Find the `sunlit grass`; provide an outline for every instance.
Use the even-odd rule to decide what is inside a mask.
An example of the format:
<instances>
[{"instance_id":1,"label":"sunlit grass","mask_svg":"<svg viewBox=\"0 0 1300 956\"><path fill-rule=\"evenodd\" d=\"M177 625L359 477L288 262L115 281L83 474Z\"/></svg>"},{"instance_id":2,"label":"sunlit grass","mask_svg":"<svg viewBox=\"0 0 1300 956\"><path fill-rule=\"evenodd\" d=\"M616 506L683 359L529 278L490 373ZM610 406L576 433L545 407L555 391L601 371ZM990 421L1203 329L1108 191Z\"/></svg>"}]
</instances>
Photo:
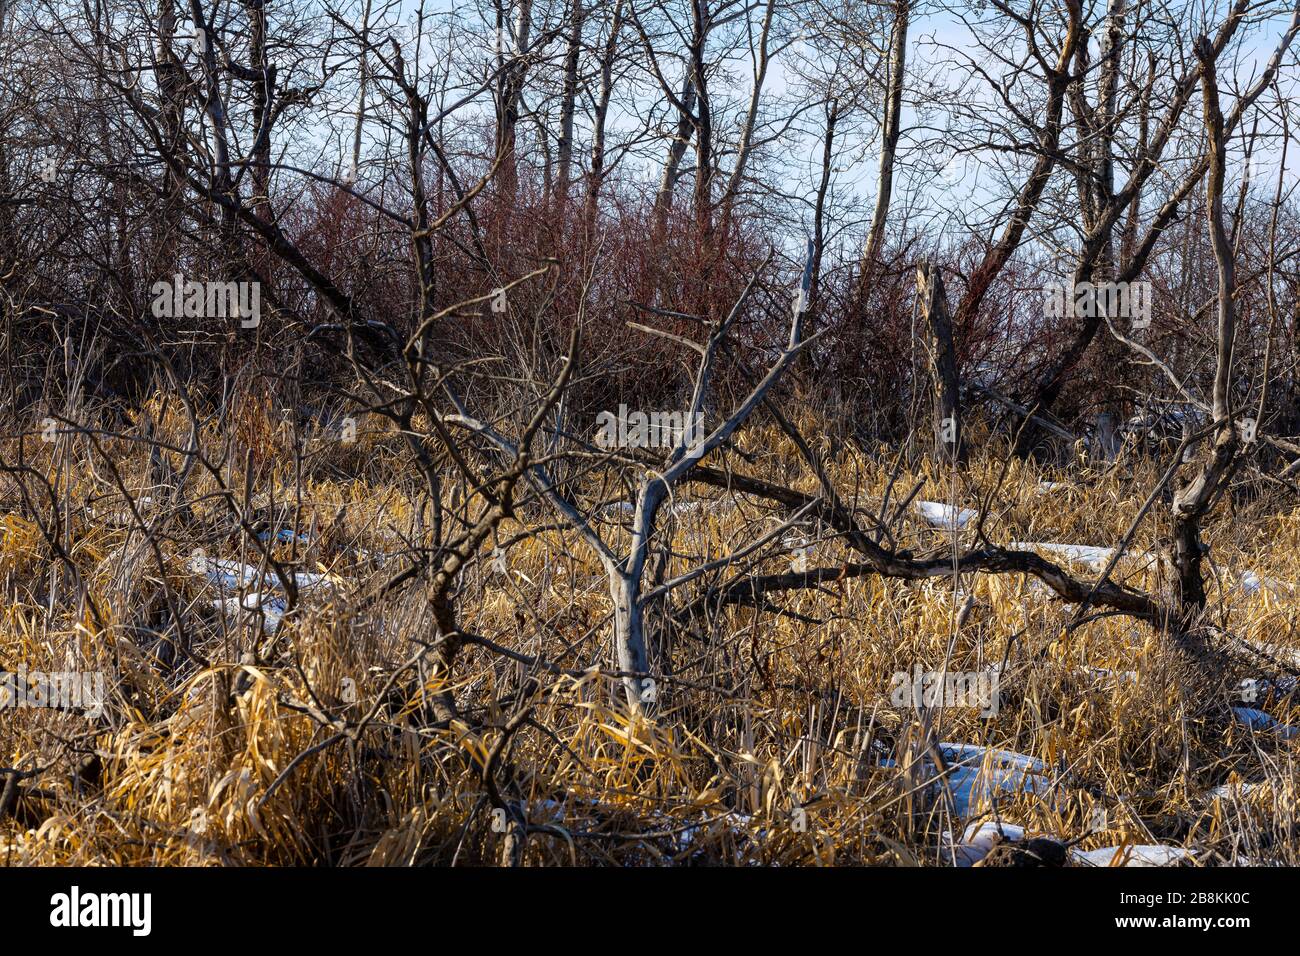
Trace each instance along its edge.
<instances>
[{"instance_id":1,"label":"sunlit grass","mask_svg":"<svg viewBox=\"0 0 1300 956\"><path fill-rule=\"evenodd\" d=\"M465 575L458 602L465 629L573 673L532 670L471 645L463 653L452 681L465 721L435 729L423 704L445 684L419 666L392 678L434 632L418 583L369 608L360 599L429 537L428 516L394 433L362 429L355 442L308 434L301 463L270 401L251 401L200 436L207 450L225 448L223 478L280 528L294 523L310 542L273 544L275 559L333 576L328 594L307 596L272 639L257 632L256 615L222 616L187 562L194 552L257 563L260 555L219 496L216 478L197 468L186 488L191 513L182 521L142 507L157 532L149 545L97 453L79 436L24 446L59 503L57 539L78 573L73 575L23 509L14 478L0 483L0 666L107 672L115 692L102 720L38 709L3 710L3 766L46 767L0 825L0 858L12 864L473 864L497 862L502 841L483 780L487 766L534 826L523 859L532 864L931 864L943 861L944 831L959 830L925 767L907 764L922 739L916 712L890 702L891 676L914 669L979 670L1004 663L997 716L952 708L931 715L933 739L990 746L1041 759L1051 768L1051 794L1006 793L982 811L1088 848L1154 841L1195 848L1212 862L1299 863L1292 744L1252 732L1230 718L1238 681L1261 675L1244 656L1236 669L1209 672L1182 659L1146 627L1112 615L1073 628L1075 612L1020 575L943 579L911 583L862 576L776 596L780 608L820 623L739 607L673 633L672 666L651 719L629 717L613 680L594 668L608 659L608 589L598 560L571 530L544 530L509 547L503 571L489 549ZM1115 546L1156 482L1161 463L1132 457L1113 469L1084 463L1049 474L1015 460L1003 471L1003 447L977 439L972 462L955 477L924 464L893 474L894 450L839 447L829 466L838 487L864 510L897 504L922 480L915 498L989 510L982 530L992 540ZM1295 582L1300 580L1300 514L1239 500L1208 524L1215 622L1276 654L1299 651ZM704 504L661 523L675 553L668 575L754 540L782 519L762 501L683 484L676 501ZM818 485L780 432L756 429L741 435L742 470L813 493ZM100 443L135 497L158 495L147 445L109 438ZM895 526L895 546L921 552L953 540L908 509ZM388 691L365 732L306 757L275 787L296 757L337 731L319 718L359 720ZM842 564L851 555L827 529L806 528L809 566ZM189 429L175 404L151 404L160 437L185 448ZM500 542L556 519L530 500L497 533ZM1157 570L1126 559L1114 576L1136 587L1160 589ZM617 499L619 484L592 479L578 488L589 511ZM1133 538L1134 557L1155 546L1162 531L1158 507ZM504 726L524 696L531 716L492 763ZM1253 706L1298 723L1292 702L1266 692ZM449 483L447 513L466 516L480 506ZM1260 783L1242 799L1208 796L1218 784ZM1280 584L1245 594L1240 577L1247 569ZM613 545L627 545L616 514L597 524ZM777 549L756 570L789 571L791 555ZM197 659L164 652L183 628ZM98 770L77 777L73 767L90 756ZM956 535L973 545L974 522ZM1069 486L1044 492L1043 479Z\"/></svg>"}]
</instances>

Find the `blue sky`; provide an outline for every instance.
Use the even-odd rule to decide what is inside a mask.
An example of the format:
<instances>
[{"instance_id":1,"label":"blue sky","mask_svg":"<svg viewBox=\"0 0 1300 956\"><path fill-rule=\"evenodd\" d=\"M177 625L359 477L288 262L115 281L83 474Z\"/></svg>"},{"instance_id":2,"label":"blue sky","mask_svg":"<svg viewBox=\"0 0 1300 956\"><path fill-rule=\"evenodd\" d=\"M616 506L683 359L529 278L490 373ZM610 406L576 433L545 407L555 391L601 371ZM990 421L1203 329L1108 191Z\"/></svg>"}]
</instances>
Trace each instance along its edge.
<instances>
[{"instance_id":1,"label":"blue sky","mask_svg":"<svg viewBox=\"0 0 1300 956\"><path fill-rule=\"evenodd\" d=\"M1024 178L1008 166L1007 154L987 150L955 155L952 143L939 133L948 118L940 111L927 119L910 107L905 108L895 193L895 205L929 219L930 226L958 235L970 228L966 219L979 216L982 206L994 215L1009 192L1009 186ZM939 89L954 87L961 77L953 62L979 53L970 30L955 13L920 4L910 30L909 71L913 88L933 80ZM844 131L837 152L834 194L848 212L837 224L852 233L871 209L877 171L876 119L870 117ZM815 121L806 129L790 133L781 141L776 159L778 174L785 172L785 190L808 197L820 168L819 130ZM1289 18L1280 15L1254 31L1238 52L1237 69L1243 87L1264 66ZM775 104L793 98L799 89L787 70L803 52L794 46L774 62L766 87L766 101ZM717 97L740 105L749 95L750 65L746 59L731 62L735 82L715 88ZM1275 137L1262 141L1257 151L1254 175L1271 184L1277 173L1281 142ZM661 142L624 166L624 174L633 174L650 184L658 177L662 148ZM423 9L434 14L457 10L472 18L474 6L452 0L428 0ZM1228 7L1227 1L1194 6L1204 21L1217 26ZM612 131L634 129L640 117L611 115ZM662 98L649 85L638 93L637 109ZM1295 90L1296 70L1285 71L1282 86L1286 93ZM989 100L987 117L997 120L1003 108ZM1234 87L1225 81L1222 92L1228 106ZM408 16L418 8L415 0L403 0ZM969 108L977 103L968 92L961 103ZM986 64L994 75L1003 67L994 60ZM1297 151L1293 144L1287 164L1294 168ZM485 50L491 48L491 35L484 32ZM1295 184L1295 173L1288 170L1288 183ZM1296 63L1293 51L1286 63ZM538 0L538 12L546 6Z\"/></svg>"}]
</instances>

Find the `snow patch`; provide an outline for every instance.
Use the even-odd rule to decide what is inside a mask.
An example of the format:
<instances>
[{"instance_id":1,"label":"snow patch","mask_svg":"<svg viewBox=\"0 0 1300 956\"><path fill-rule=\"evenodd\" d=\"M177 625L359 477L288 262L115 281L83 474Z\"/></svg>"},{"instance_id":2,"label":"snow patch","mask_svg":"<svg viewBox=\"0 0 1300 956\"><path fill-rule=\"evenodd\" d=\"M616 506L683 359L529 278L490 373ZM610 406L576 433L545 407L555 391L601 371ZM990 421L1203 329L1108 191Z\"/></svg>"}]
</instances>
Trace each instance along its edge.
<instances>
[{"instance_id":1,"label":"snow patch","mask_svg":"<svg viewBox=\"0 0 1300 956\"><path fill-rule=\"evenodd\" d=\"M1290 596L1293 592L1293 585L1275 578L1259 575L1255 570L1245 570L1240 577L1240 589L1247 597L1256 597L1266 590L1278 596Z\"/></svg>"},{"instance_id":2,"label":"snow patch","mask_svg":"<svg viewBox=\"0 0 1300 956\"><path fill-rule=\"evenodd\" d=\"M1221 799L1232 800L1249 796L1267 785L1267 782L1247 782L1219 785L1207 791L1206 797L1211 800Z\"/></svg>"},{"instance_id":3,"label":"snow patch","mask_svg":"<svg viewBox=\"0 0 1300 956\"><path fill-rule=\"evenodd\" d=\"M264 575L254 566L231 560L216 559L197 554L188 563L192 572L206 576L208 582L224 590L233 591L255 584L275 590L280 588L280 580L269 568ZM333 588L335 581L333 577L324 573L306 572L295 572L289 575L300 591Z\"/></svg>"},{"instance_id":4,"label":"snow patch","mask_svg":"<svg viewBox=\"0 0 1300 956\"><path fill-rule=\"evenodd\" d=\"M1072 858L1078 865L1098 867L1167 867L1183 861L1193 860L1194 856L1187 849L1165 845L1120 845L1089 851L1072 850Z\"/></svg>"},{"instance_id":5,"label":"snow patch","mask_svg":"<svg viewBox=\"0 0 1300 956\"><path fill-rule=\"evenodd\" d=\"M961 817L968 816L973 809L996 797L1021 793L1043 793L1051 788L1046 765L1039 759L1010 751L990 749L979 745L947 743L939 743L939 749L950 770L945 779L953 795L955 813Z\"/></svg>"},{"instance_id":6,"label":"snow patch","mask_svg":"<svg viewBox=\"0 0 1300 956\"><path fill-rule=\"evenodd\" d=\"M1246 707L1232 707L1234 715L1239 722L1244 724L1253 731L1265 731L1275 733L1284 740L1288 740L1300 735L1300 728L1280 723L1277 719L1258 709Z\"/></svg>"},{"instance_id":7,"label":"snow patch","mask_svg":"<svg viewBox=\"0 0 1300 956\"><path fill-rule=\"evenodd\" d=\"M306 533L301 533L295 536L292 529L281 529L275 534L274 538L277 543L290 543L296 540L299 544L306 545L312 543L310 538ZM264 531L257 534L258 539L263 542L271 541L271 535L269 531Z\"/></svg>"},{"instance_id":8,"label":"snow patch","mask_svg":"<svg viewBox=\"0 0 1300 956\"><path fill-rule=\"evenodd\" d=\"M949 505L943 503L928 501L918 501L914 503L916 510L924 520L933 526L942 528L946 530L963 529L979 513L970 509L956 509Z\"/></svg>"},{"instance_id":9,"label":"snow patch","mask_svg":"<svg viewBox=\"0 0 1300 956\"><path fill-rule=\"evenodd\" d=\"M209 605L228 615L236 616L242 611L255 611L260 609L263 615L263 629L268 634L274 634L288 609L286 599L264 595L258 592L252 592L240 597L209 601Z\"/></svg>"},{"instance_id":10,"label":"snow patch","mask_svg":"<svg viewBox=\"0 0 1300 956\"><path fill-rule=\"evenodd\" d=\"M954 866L961 868L970 867L983 860L998 846L1007 843L1016 843L1025 840L1025 831L1023 827L998 821L986 821L981 823L973 823L965 830L961 842L951 848L951 855Z\"/></svg>"},{"instance_id":11,"label":"snow patch","mask_svg":"<svg viewBox=\"0 0 1300 956\"><path fill-rule=\"evenodd\" d=\"M1073 563L1086 563L1093 571L1102 572L1115 554L1115 549L1091 546L1050 542L1012 542L1009 547L1016 550L1044 551ZM1149 565L1155 558L1149 553L1126 553L1126 557L1140 560Z\"/></svg>"}]
</instances>

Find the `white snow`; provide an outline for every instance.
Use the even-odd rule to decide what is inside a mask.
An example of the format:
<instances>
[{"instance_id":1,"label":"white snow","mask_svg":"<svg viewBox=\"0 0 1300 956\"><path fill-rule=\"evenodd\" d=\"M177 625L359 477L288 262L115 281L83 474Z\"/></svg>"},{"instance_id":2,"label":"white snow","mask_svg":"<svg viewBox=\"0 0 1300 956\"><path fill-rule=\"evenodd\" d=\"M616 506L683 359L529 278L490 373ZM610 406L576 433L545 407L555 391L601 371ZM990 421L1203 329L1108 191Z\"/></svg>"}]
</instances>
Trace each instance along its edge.
<instances>
[{"instance_id":1,"label":"white snow","mask_svg":"<svg viewBox=\"0 0 1300 956\"><path fill-rule=\"evenodd\" d=\"M1045 551L1055 556L1069 561L1088 564L1091 570L1101 572L1113 557L1116 549L1083 545L1048 542L1012 542L1009 547L1015 550ZM1126 557L1140 559L1149 564L1154 558L1150 553L1126 553Z\"/></svg>"},{"instance_id":2,"label":"white snow","mask_svg":"<svg viewBox=\"0 0 1300 956\"><path fill-rule=\"evenodd\" d=\"M278 531L275 536L275 540L279 543L289 543L295 541L295 536L291 529L284 528ZM297 543L305 545L310 544L311 540L309 536L305 533L301 533L296 536ZM265 542L271 539L270 531L263 531L257 535L259 540Z\"/></svg>"},{"instance_id":3,"label":"white snow","mask_svg":"<svg viewBox=\"0 0 1300 956\"><path fill-rule=\"evenodd\" d=\"M1128 867L1163 867L1172 865L1180 861L1194 859L1191 853L1183 848L1165 845L1128 845L1126 846L1115 846L1089 851L1072 850L1072 857L1076 863L1084 866L1105 867L1117 866Z\"/></svg>"},{"instance_id":4,"label":"white snow","mask_svg":"<svg viewBox=\"0 0 1300 956\"><path fill-rule=\"evenodd\" d=\"M1275 643L1269 643L1246 637L1240 639L1267 656L1290 664L1295 667L1300 668L1300 649L1285 646ZM1256 680L1256 686L1262 686L1271 682L1262 680Z\"/></svg>"},{"instance_id":5,"label":"white snow","mask_svg":"<svg viewBox=\"0 0 1300 956\"><path fill-rule=\"evenodd\" d=\"M205 575L210 583L226 591L236 591L243 587L259 583L273 589L280 589L279 578L269 568L263 576L256 567L235 561L209 558L198 553L190 559L189 567L192 572ZM310 572L294 572L291 576L299 590L333 587L334 581L328 574Z\"/></svg>"},{"instance_id":6,"label":"white snow","mask_svg":"<svg viewBox=\"0 0 1300 956\"><path fill-rule=\"evenodd\" d=\"M1214 787L1205 794L1209 800L1221 799L1236 799L1240 796L1249 796L1257 790L1267 786L1266 782L1244 782L1235 784L1225 784Z\"/></svg>"},{"instance_id":7,"label":"white snow","mask_svg":"<svg viewBox=\"0 0 1300 956\"><path fill-rule=\"evenodd\" d=\"M956 509L949 505L942 503L930 501L918 501L914 503L916 510L930 525L948 530L962 529L977 515L976 511L969 509Z\"/></svg>"},{"instance_id":8,"label":"white snow","mask_svg":"<svg viewBox=\"0 0 1300 956\"><path fill-rule=\"evenodd\" d=\"M733 812L727 812L706 827L699 825L689 825L678 832L676 837L678 846L681 850L688 850L701 829L713 830L717 828L729 832L735 837L746 837L751 823L751 817L747 815ZM671 827L675 821L668 819L665 823L665 827Z\"/></svg>"},{"instance_id":9,"label":"white snow","mask_svg":"<svg viewBox=\"0 0 1300 956\"><path fill-rule=\"evenodd\" d=\"M210 605L230 615L237 615L242 610L254 611L260 608L264 616L263 627L267 634L274 633L287 610L287 602L282 598L268 596L257 592L252 592L240 597L209 601Z\"/></svg>"},{"instance_id":10,"label":"white snow","mask_svg":"<svg viewBox=\"0 0 1300 956\"><path fill-rule=\"evenodd\" d=\"M263 576L256 567L236 561L209 558L197 552L187 564L191 572L205 576L208 583L224 594L229 593L235 595L208 601L209 605L229 615L259 609L263 612L263 628L268 633L274 633L289 608L285 597L269 593L281 591L280 580L268 570ZM291 575L300 592L331 589L336 582L329 575L309 572L296 572ZM240 595L239 591L254 586L262 588Z\"/></svg>"},{"instance_id":11,"label":"white snow","mask_svg":"<svg viewBox=\"0 0 1300 956\"><path fill-rule=\"evenodd\" d=\"M319 588L330 589L334 587L335 581L331 576L323 573L309 572L295 572L291 576L300 590L307 590ZM268 575L273 584L279 582L273 575Z\"/></svg>"},{"instance_id":12,"label":"white snow","mask_svg":"<svg viewBox=\"0 0 1300 956\"><path fill-rule=\"evenodd\" d=\"M1280 723L1277 719L1258 709L1246 707L1233 707L1233 713L1237 720L1253 730L1274 732L1284 740L1300 736L1300 728Z\"/></svg>"},{"instance_id":13,"label":"white snow","mask_svg":"<svg viewBox=\"0 0 1300 956\"><path fill-rule=\"evenodd\" d=\"M939 748L945 760L950 763L969 763L973 761L983 761L986 757L991 765L1003 766L1035 773L1047 773L1047 767L1040 759L1011 751L991 749L980 745L951 743L940 743Z\"/></svg>"},{"instance_id":14,"label":"white snow","mask_svg":"<svg viewBox=\"0 0 1300 956\"><path fill-rule=\"evenodd\" d=\"M1293 585L1287 583L1271 577L1263 577L1253 570L1247 570L1241 573L1240 582L1240 587L1243 593L1250 597L1258 596L1262 591L1267 590L1279 596L1290 596L1293 592Z\"/></svg>"},{"instance_id":15,"label":"white snow","mask_svg":"<svg viewBox=\"0 0 1300 956\"><path fill-rule=\"evenodd\" d=\"M1020 793L1041 793L1050 789L1051 784L1046 775L1048 767L1039 759L1018 753L968 744L940 743L939 749L950 770L945 779L953 794L955 812L962 817L968 816L972 809L998 796Z\"/></svg>"},{"instance_id":16,"label":"white snow","mask_svg":"<svg viewBox=\"0 0 1300 956\"><path fill-rule=\"evenodd\" d=\"M983 860L1000 844L1021 842L1025 837L1024 827L999 821L985 821L980 823L972 823L963 834L962 841L950 849L954 866L961 868L970 867Z\"/></svg>"},{"instance_id":17,"label":"white snow","mask_svg":"<svg viewBox=\"0 0 1300 956\"><path fill-rule=\"evenodd\" d=\"M190 559L189 568L193 573L205 575L210 583L223 590L234 591L254 582L258 576L256 569L238 562L208 558L201 554L196 554Z\"/></svg>"}]
</instances>

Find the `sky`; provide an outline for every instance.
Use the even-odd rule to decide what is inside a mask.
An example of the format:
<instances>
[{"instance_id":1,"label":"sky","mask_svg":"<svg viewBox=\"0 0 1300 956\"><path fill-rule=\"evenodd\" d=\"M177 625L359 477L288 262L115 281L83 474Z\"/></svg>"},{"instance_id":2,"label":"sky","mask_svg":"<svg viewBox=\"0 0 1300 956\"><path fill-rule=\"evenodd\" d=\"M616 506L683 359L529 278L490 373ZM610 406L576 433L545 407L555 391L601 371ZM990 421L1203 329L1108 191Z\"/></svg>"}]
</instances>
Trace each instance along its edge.
<instances>
[{"instance_id":1,"label":"sky","mask_svg":"<svg viewBox=\"0 0 1300 956\"><path fill-rule=\"evenodd\" d=\"M969 232L971 218L996 215L1014 186L1023 180L1024 159L1017 170L1006 170L1007 156L987 150L955 153L956 140L943 138L944 114L924 115L908 104L904 110L894 204L924 218L930 231L955 237ZM912 21L909 40L909 84L912 92L933 81L939 90L956 88L962 75L953 62L961 58L983 56L962 18L933 4L920 4ZM873 204L878 164L875 116L842 132L833 191L849 214L837 221L846 236L859 231ZM784 190L810 197L821 165L820 129L815 122L786 136L768 158L785 177ZM1255 31L1239 53L1238 70L1244 86L1262 69L1290 17L1282 14ZM809 57L808 45L795 44L772 63L764 100L788 109L788 101L797 99L799 85L790 68L797 59ZM1265 126L1250 173L1272 189L1281 158L1280 138ZM746 59L730 63L733 83L717 83L715 94L742 105L749 95L750 65ZM648 154L625 164L623 175L632 174L652 189L661 171L662 142ZM987 119L1000 120L1005 110L986 88L962 93L961 104L970 108L987 97ZM435 14L458 10L467 17L474 17L474 6L461 0L427 0L424 10ZM629 132L639 127L640 116L611 115L611 130ZM1229 4L1226 0L1200 6L1211 25L1220 22ZM1287 186L1295 185L1294 159L1299 151L1292 147L1288 160ZM1297 71L1290 68L1283 76L1284 91L1294 91ZM636 107L663 97L647 87ZM1002 65L987 57L980 63L996 76ZM419 4L415 0L403 0L404 10L412 17ZM808 120L820 119L820 110L809 110ZM485 50L491 49L492 37L485 31ZM1232 87L1224 84L1225 103ZM1293 51L1285 62L1296 63Z\"/></svg>"}]
</instances>

